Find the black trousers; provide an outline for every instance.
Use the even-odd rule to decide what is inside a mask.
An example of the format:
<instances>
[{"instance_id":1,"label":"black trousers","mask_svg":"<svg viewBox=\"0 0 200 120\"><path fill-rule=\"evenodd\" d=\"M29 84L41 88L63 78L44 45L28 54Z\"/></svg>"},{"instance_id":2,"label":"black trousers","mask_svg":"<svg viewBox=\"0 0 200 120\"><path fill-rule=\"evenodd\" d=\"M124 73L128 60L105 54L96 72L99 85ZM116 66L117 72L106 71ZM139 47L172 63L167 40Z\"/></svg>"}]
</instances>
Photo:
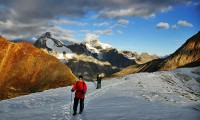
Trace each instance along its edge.
<instances>
[{"instance_id":1,"label":"black trousers","mask_svg":"<svg viewBox=\"0 0 200 120\"><path fill-rule=\"evenodd\" d=\"M76 98L75 96L74 101L74 106L73 107L74 113L76 113L79 101L80 99L80 108L79 112L82 112L84 108L84 98Z\"/></svg>"},{"instance_id":2,"label":"black trousers","mask_svg":"<svg viewBox=\"0 0 200 120\"><path fill-rule=\"evenodd\" d=\"M101 82L97 82L97 88L96 89L102 88L101 87Z\"/></svg>"}]
</instances>

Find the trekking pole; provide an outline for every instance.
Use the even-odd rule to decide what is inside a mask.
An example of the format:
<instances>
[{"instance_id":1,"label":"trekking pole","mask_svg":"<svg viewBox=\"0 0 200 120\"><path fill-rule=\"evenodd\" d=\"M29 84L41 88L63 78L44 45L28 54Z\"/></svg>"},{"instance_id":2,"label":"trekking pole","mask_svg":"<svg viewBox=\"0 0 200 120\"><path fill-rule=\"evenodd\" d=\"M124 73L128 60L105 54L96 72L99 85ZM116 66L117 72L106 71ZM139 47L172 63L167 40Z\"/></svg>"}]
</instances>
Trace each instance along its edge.
<instances>
[{"instance_id":1,"label":"trekking pole","mask_svg":"<svg viewBox=\"0 0 200 120\"><path fill-rule=\"evenodd\" d=\"M71 111L72 107L72 91L71 94L71 100L70 109L70 113L72 116L72 111L71 113L72 109Z\"/></svg>"}]
</instances>

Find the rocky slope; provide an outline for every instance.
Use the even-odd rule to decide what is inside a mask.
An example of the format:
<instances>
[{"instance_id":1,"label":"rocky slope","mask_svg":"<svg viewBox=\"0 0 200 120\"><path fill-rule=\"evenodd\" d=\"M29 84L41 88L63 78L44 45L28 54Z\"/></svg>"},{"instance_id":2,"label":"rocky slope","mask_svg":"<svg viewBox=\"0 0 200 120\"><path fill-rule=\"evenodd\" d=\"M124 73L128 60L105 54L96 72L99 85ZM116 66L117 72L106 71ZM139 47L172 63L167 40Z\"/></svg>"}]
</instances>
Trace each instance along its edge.
<instances>
[{"instance_id":1,"label":"rocky slope","mask_svg":"<svg viewBox=\"0 0 200 120\"><path fill-rule=\"evenodd\" d=\"M81 74L84 76L84 80L88 81L92 81L96 80L96 77L97 73L102 73L106 75L107 76L115 73L119 71L120 71L120 69L116 67L111 65L109 62L105 61L101 61L97 59L96 59L93 57L82 54L80 55L74 55L73 59L71 59L65 64L70 67L70 68L76 76L77 76Z\"/></svg>"},{"instance_id":2,"label":"rocky slope","mask_svg":"<svg viewBox=\"0 0 200 120\"><path fill-rule=\"evenodd\" d=\"M198 33L190 38L176 51L171 55L165 59L165 60L161 68L159 69L162 70L169 70L174 69L178 67L182 67L192 63L196 62L197 66L200 65L200 32L198 32Z\"/></svg>"},{"instance_id":3,"label":"rocky slope","mask_svg":"<svg viewBox=\"0 0 200 120\"><path fill-rule=\"evenodd\" d=\"M130 59L125 55L121 53L121 52L114 48L112 48L112 46L108 44L102 43L100 41L96 40L92 40L90 41L86 41L80 44L84 50L83 54L84 54L94 57L94 58L99 60L101 61L105 61L109 62L112 66L116 66L118 68L124 68L131 65L136 64L135 60L134 59ZM71 48L73 46L72 44ZM76 45L75 47L77 47Z\"/></svg>"},{"instance_id":4,"label":"rocky slope","mask_svg":"<svg viewBox=\"0 0 200 120\"><path fill-rule=\"evenodd\" d=\"M137 52L125 51L120 51L121 53L125 55L130 59L134 59L137 64L143 64L148 62L159 58L158 56L154 54L155 55L151 55L145 52L144 52L140 54L136 53Z\"/></svg>"},{"instance_id":5,"label":"rocky slope","mask_svg":"<svg viewBox=\"0 0 200 120\"><path fill-rule=\"evenodd\" d=\"M17 96L45 90L50 88L54 88L71 85L77 78L73 75L71 71L66 65L62 64L59 60L54 57L47 54L41 50L37 48L36 48L30 43L23 42L17 43L12 43L0 36L0 91L0 100L5 99L12 98Z\"/></svg>"},{"instance_id":6,"label":"rocky slope","mask_svg":"<svg viewBox=\"0 0 200 120\"><path fill-rule=\"evenodd\" d=\"M186 41L181 47L172 54L169 56L163 59L157 59L146 63L141 65L136 65L130 66L115 74L110 77L116 77L123 76L134 73L139 72L151 72L163 70L171 70L176 68L185 67L191 67L200 66L200 32L199 32L193 36Z\"/></svg>"},{"instance_id":7,"label":"rocky slope","mask_svg":"<svg viewBox=\"0 0 200 120\"><path fill-rule=\"evenodd\" d=\"M119 51L115 49L112 49L106 52L104 52L103 57L103 58L113 65L118 67L120 68L124 68L129 66L132 65L136 64L135 60L133 59L131 59L127 57L123 54L119 52Z\"/></svg>"},{"instance_id":8,"label":"rocky slope","mask_svg":"<svg viewBox=\"0 0 200 120\"><path fill-rule=\"evenodd\" d=\"M93 57L98 60L103 61L107 61L113 66L115 66L119 68L122 68L135 64L135 60L129 58L123 54L119 52L110 45L109 44L101 43L101 42L97 40L85 41L79 44L77 43L66 45L62 42L55 36L49 32L47 32L41 36L34 44L36 47L45 49L48 53L60 59L67 61L71 59L73 59L72 58L74 54L78 54L78 55L82 54ZM67 57L62 57L65 56Z\"/></svg>"},{"instance_id":9,"label":"rocky slope","mask_svg":"<svg viewBox=\"0 0 200 120\"><path fill-rule=\"evenodd\" d=\"M120 71L120 68L123 68L133 64L135 64L134 60L129 59L121 53L118 52L109 45L96 40L90 41L85 41L79 44L77 43L66 45L55 36L49 32L47 32L41 36L35 43L34 45L49 54L61 60L63 63L68 65L71 69L75 75L83 74L87 80L91 81L96 79L96 75L99 73L103 73L107 75L110 75L116 72Z\"/></svg>"},{"instance_id":10,"label":"rocky slope","mask_svg":"<svg viewBox=\"0 0 200 120\"><path fill-rule=\"evenodd\" d=\"M61 61L69 66L75 75L83 74L87 80L95 80L96 78L96 74L100 73L104 73L106 75L111 75L118 71L131 65L139 64L152 60L157 58L152 56L147 54L147 53L139 55L132 57L133 53L131 52L128 53L124 51L120 51L112 47L111 45L103 43L97 40L83 41L82 43L78 43L70 44L66 45L55 36L49 32L47 32L41 36L35 43L34 45L37 47L42 49L47 53L61 60Z\"/></svg>"}]
</instances>

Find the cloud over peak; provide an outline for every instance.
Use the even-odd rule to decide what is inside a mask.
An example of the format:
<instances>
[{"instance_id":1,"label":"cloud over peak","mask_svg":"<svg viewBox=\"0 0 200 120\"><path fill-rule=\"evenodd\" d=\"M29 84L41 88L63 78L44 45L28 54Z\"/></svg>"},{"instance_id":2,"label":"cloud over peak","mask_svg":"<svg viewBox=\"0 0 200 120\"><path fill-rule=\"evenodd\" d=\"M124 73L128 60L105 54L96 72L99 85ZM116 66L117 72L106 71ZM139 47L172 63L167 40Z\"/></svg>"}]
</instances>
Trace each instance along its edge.
<instances>
[{"instance_id":1,"label":"cloud over peak","mask_svg":"<svg viewBox=\"0 0 200 120\"><path fill-rule=\"evenodd\" d=\"M96 19L97 18L108 20L119 19L118 26L128 25L129 21L123 19L134 17L146 17L154 15L157 13L164 12L169 10L175 5L185 3L192 0L170 0L164 1L150 0L152 1L146 0L87 0L29 0L0 0L0 30L1 34L5 34L9 37L6 39L18 39L19 35L22 38L29 38L36 37L40 34L42 34L48 30L57 30L56 33L63 35L65 31L69 31L71 30L66 30L58 26L62 24L69 25L76 25L81 27L90 24L86 23L79 22L81 18L88 16L90 17L96 15ZM70 39L74 39L72 34L71 36L69 32L65 33L66 38ZM100 24L94 24L95 27L102 26L110 25L106 23L102 23ZM179 24L184 24L188 26L188 24L182 23ZM54 24L48 24L52 22ZM94 13L91 15L87 14Z\"/></svg>"}]
</instances>

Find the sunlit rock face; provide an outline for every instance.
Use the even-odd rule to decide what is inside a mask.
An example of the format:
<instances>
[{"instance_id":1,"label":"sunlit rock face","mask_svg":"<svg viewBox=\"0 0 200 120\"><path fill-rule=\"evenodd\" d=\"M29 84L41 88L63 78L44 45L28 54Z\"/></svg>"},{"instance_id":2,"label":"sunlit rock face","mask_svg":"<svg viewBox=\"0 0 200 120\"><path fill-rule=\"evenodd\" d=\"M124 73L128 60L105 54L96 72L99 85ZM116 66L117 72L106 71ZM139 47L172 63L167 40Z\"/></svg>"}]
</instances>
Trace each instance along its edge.
<instances>
[{"instance_id":1,"label":"sunlit rock face","mask_svg":"<svg viewBox=\"0 0 200 120\"><path fill-rule=\"evenodd\" d=\"M189 66L187 67L194 66L199 66L200 64L200 32L198 32L198 33L190 38L175 52L167 58L165 63L164 64L161 68L160 70L169 70L174 69L178 67Z\"/></svg>"},{"instance_id":2,"label":"sunlit rock face","mask_svg":"<svg viewBox=\"0 0 200 120\"><path fill-rule=\"evenodd\" d=\"M12 98L18 96L27 94L35 92L42 91L47 89L61 87L70 85L77 79L72 73L70 69L64 64L54 57L35 47L30 43L25 42L15 43L10 42L2 37L0 35L0 91L0 100L5 99Z\"/></svg>"},{"instance_id":3,"label":"sunlit rock face","mask_svg":"<svg viewBox=\"0 0 200 120\"><path fill-rule=\"evenodd\" d=\"M183 45L172 54L165 58L159 59L154 60L141 65L133 65L126 68L119 72L111 76L113 77L117 77L126 75L138 72L153 72L163 70L171 70L176 68L187 67L193 67L200 66L200 32L199 32L193 36L186 41Z\"/></svg>"}]
</instances>

